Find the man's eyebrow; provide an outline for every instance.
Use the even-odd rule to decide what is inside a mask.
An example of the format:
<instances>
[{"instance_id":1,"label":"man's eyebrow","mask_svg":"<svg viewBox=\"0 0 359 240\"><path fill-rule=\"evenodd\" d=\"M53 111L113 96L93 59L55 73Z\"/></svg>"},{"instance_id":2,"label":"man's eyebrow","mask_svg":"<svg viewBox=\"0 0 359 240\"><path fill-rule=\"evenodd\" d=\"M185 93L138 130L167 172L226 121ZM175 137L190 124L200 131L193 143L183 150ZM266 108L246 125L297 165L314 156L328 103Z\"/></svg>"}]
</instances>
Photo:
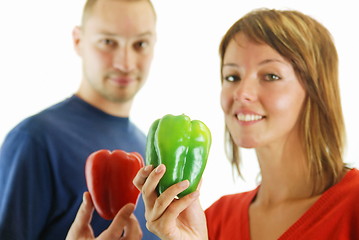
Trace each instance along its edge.
<instances>
[{"instance_id":1,"label":"man's eyebrow","mask_svg":"<svg viewBox=\"0 0 359 240\"><path fill-rule=\"evenodd\" d=\"M153 32L149 31L142 33L137 36L137 37L141 37L150 36L154 35Z\"/></svg>"},{"instance_id":2,"label":"man's eyebrow","mask_svg":"<svg viewBox=\"0 0 359 240\"><path fill-rule=\"evenodd\" d=\"M148 37L152 37L150 36L154 35L154 33L150 31L146 31L148 32L144 32L139 34L133 37L135 38ZM97 35L101 35L111 37L118 37L118 35L114 33L106 31L102 31Z\"/></svg>"}]
</instances>

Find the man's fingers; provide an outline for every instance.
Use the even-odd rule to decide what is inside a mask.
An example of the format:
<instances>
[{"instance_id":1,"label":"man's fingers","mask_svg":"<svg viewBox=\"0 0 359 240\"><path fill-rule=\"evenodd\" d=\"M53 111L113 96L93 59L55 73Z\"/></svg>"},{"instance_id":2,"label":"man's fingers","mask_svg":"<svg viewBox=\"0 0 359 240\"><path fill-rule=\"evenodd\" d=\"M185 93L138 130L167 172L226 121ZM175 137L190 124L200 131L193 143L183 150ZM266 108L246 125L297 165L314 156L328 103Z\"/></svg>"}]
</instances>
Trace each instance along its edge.
<instances>
[{"instance_id":1,"label":"man's fingers","mask_svg":"<svg viewBox=\"0 0 359 240\"><path fill-rule=\"evenodd\" d=\"M85 192L83 195L83 201L78 211L75 219L67 235L66 240L76 240L80 238L80 236L82 237L87 236L85 237L93 238L93 233L90 224L92 217L92 216L94 209L92 201L89 192Z\"/></svg>"},{"instance_id":2,"label":"man's fingers","mask_svg":"<svg viewBox=\"0 0 359 240\"><path fill-rule=\"evenodd\" d=\"M142 232L138 222L136 218L133 214L134 209L135 205L131 203L124 205L116 215L108 229L103 232L99 237L99 239L118 239L123 235L123 240L127 235L128 239L141 239L142 235ZM124 236L123 234L124 231L125 231Z\"/></svg>"},{"instance_id":3,"label":"man's fingers","mask_svg":"<svg viewBox=\"0 0 359 240\"><path fill-rule=\"evenodd\" d=\"M135 205L133 204L126 204L125 206L121 208L119 212L118 212L113 220L113 221L109 228L112 231L116 231L116 230L122 233L125 227L129 220L131 215L133 212L135 208Z\"/></svg>"},{"instance_id":4,"label":"man's fingers","mask_svg":"<svg viewBox=\"0 0 359 240\"><path fill-rule=\"evenodd\" d=\"M123 238L120 239L126 240L124 239L138 240L142 239L142 231L139 223L137 219L133 213L129 216L129 217L126 225L125 225Z\"/></svg>"},{"instance_id":5,"label":"man's fingers","mask_svg":"<svg viewBox=\"0 0 359 240\"><path fill-rule=\"evenodd\" d=\"M86 225L90 224L92 217L92 216L94 209L90 194L88 193L90 192L85 192L83 195L83 201L79 209L74 222L75 224Z\"/></svg>"}]
</instances>

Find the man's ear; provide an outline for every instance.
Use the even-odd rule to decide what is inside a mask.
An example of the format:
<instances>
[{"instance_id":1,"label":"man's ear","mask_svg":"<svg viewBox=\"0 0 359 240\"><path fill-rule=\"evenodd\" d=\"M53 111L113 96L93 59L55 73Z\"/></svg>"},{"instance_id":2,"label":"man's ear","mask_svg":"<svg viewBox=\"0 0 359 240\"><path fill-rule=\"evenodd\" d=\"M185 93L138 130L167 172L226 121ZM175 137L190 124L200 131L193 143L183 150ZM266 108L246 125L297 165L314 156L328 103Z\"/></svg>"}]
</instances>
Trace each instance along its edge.
<instances>
[{"instance_id":1,"label":"man's ear","mask_svg":"<svg viewBox=\"0 0 359 240\"><path fill-rule=\"evenodd\" d=\"M81 27L77 26L73 29L72 34L74 48L76 52L80 57L81 55L81 46L80 46L82 34L81 29Z\"/></svg>"}]
</instances>

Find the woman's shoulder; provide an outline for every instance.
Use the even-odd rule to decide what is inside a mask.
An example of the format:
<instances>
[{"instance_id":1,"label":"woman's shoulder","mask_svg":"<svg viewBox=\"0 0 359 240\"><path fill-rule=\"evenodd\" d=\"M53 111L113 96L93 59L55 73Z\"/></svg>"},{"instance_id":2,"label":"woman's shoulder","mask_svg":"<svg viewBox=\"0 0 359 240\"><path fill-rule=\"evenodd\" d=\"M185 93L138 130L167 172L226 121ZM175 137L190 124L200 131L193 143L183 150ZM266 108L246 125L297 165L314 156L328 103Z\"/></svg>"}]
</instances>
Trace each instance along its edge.
<instances>
[{"instance_id":1,"label":"woman's shoulder","mask_svg":"<svg viewBox=\"0 0 359 240\"><path fill-rule=\"evenodd\" d=\"M255 197L258 190L258 188L254 189L255 190L240 193L227 195L223 196L211 205L206 211L207 226L210 238L215 239L239 239L233 236L234 233L236 237L237 236L244 236L248 235L249 222L248 215L249 206Z\"/></svg>"},{"instance_id":2,"label":"woman's shoulder","mask_svg":"<svg viewBox=\"0 0 359 240\"><path fill-rule=\"evenodd\" d=\"M344 207L353 205L358 206L357 202L359 201L359 169L353 168L348 170L340 181L324 192L321 198L319 201L336 203L334 204L339 207L339 206ZM359 211L359 206L358 208Z\"/></svg>"},{"instance_id":3,"label":"woman's shoulder","mask_svg":"<svg viewBox=\"0 0 359 240\"><path fill-rule=\"evenodd\" d=\"M356 168L351 168L353 169L348 169L348 170L344 176L341 180L337 185L338 188L348 189L349 188L354 188L358 190L359 193L359 170Z\"/></svg>"},{"instance_id":4,"label":"woman's shoulder","mask_svg":"<svg viewBox=\"0 0 359 240\"><path fill-rule=\"evenodd\" d=\"M253 190L240 193L232 194L225 195L221 197L210 206L206 211L207 212L211 212L211 211L215 212L222 211L232 211L234 207L240 207L249 205L257 194L258 188L257 188Z\"/></svg>"}]
</instances>

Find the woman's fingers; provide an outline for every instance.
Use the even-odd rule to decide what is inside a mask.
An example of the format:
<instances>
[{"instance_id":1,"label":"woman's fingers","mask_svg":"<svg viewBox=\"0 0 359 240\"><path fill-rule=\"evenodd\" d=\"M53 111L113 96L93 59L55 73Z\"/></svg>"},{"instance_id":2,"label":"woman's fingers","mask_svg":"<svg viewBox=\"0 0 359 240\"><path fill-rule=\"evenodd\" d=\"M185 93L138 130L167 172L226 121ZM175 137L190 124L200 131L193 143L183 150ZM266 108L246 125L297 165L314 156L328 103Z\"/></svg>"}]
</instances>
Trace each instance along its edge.
<instances>
[{"instance_id":1,"label":"woman's fingers","mask_svg":"<svg viewBox=\"0 0 359 240\"><path fill-rule=\"evenodd\" d=\"M158 196L156 189L157 186L160 180L163 176L166 170L165 165L161 164L158 166L149 174L142 187L142 195L146 208L152 209L155 202ZM136 180L140 181L139 179ZM147 210L146 213L147 215Z\"/></svg>"},{"instance_id":2,"label":"woman's fingers","mask_svg":"<svg viewBox=\"0 0 359 240\"><path fill-rule=\"evenodd\" d=\"M165 165L161 164L158 166L151 172L143 185L142 190L142 194L148 196L153 195L153 193L156 193L156 189L157 186L160 180L163 176L165 172L166 168ZM156 194L156 198L157 198L157 194Z\"/></svg>"},{"instance_id":3,"label":"woman's fingers","mask_svg":"<svg viewBox=\"0 0 359 240\"><path fill-rule=\"evenodd\" d=\"M152 171L153 170L153 166L151 164L140 169L133 180L133 183L139 191L142 191L142 188L147 179L149 175Z\"/></svg>"},{"instance_id":4,"label":"woman's fingers","mask_svg":"<svg viewBox=\"0 0 359 240\"><path fill-rule=\"evenodd\" d=\"M177 195L186 189L189 185L189 182L190 181L186 180L179 183L173 185L160 195L155 202L154 207L157 211L153 213L151 217L151 221L155 221L159 218L160 218L163 213L164 212L165 212L168 207L175 199Z\"/></svg>"},{"instance_id":5,"label":"woman's fingers","mask_svg":"<svg viewBox=\"0 0 359 240\"><path fill-rule=\"evenodd\" d=\"M189 185L189 181L185 180L170 187L165 192L160 195L155 204L155 208L158 209L157 215L154 215L153 218L154 221L164 215L163 217L171 219L176 218L184 210L194 201L199 198L199 191L196 191L183 197L180 199L175 198L178 194L187 189Z\"/></svg>"},{"instance_id":6,"label":"woman's fingers","mask_svg":"<svg viewBox=\"0 0 359 240\"><path fill-rule=\"evenodd\" d=\"M178 218L182 222L183 226L187 226L187 227L192 229L191 220L181 218L180 216L183 212L188 210L191 204L198 200L199 193L200 192L196 191L192 193L185 196L180 199L172 199L171 205L168 205L164 212L158 210L156 213L160 217L148 220L146 225L149 230L164 238L174 235L176 231L181 231L178 224L179 223ZM195 215L190 214L190 219ZM161 196L166 194L166 190ZM157 203L160 205L162 203Z\"/></svg>"},{"instance_id":7,"label":"woman's fingers","mask_svg":"<svg viewBox=\"0 0 359 240\"><path fill-rule=\"evenodd\" d=\"M204 215L202 208L199 205L199 190L185 196L180 199L176 198L179 194L189 187L190 183L187 179L171 186L158 196L156 189L160 180L165 173L166 169L165 165L161 164L154 169L152 166L143 167L137 174L133 182L136 187L141 191L146 209L145 216L147 222L146 227L152 232L166 239L170 236L174 237L175 236L181 236L187 231L198 231L203 228L205 230L196 235L200 236L203 232L204 236L206 231Z\"/></svg>"},{"instance_id":8,"label":"woman's fingers","mask_svg":"<svg viewBox=\"0 0 359 240\"><path fill-rule=\"evenodd\" d=\"M141 190L144 203L146 207L146 211L145 216L148 224L155 222L159 219L165 217L169 219L176 219L180 213L186 209L190 204L198 198L199 194L198 190L180 199L176 199L177 195L182 192L189 187L189 181L185 180L171 186L163 192L159 197L157 193L156 188L160 180L163 176L166 170L165 165L161 164L155 168L154 170L152 166L148 166L141 169L136 176L133 182L136 187ZM159 221L163 223L167 221Z\"/></svg>"}]
</instances>

